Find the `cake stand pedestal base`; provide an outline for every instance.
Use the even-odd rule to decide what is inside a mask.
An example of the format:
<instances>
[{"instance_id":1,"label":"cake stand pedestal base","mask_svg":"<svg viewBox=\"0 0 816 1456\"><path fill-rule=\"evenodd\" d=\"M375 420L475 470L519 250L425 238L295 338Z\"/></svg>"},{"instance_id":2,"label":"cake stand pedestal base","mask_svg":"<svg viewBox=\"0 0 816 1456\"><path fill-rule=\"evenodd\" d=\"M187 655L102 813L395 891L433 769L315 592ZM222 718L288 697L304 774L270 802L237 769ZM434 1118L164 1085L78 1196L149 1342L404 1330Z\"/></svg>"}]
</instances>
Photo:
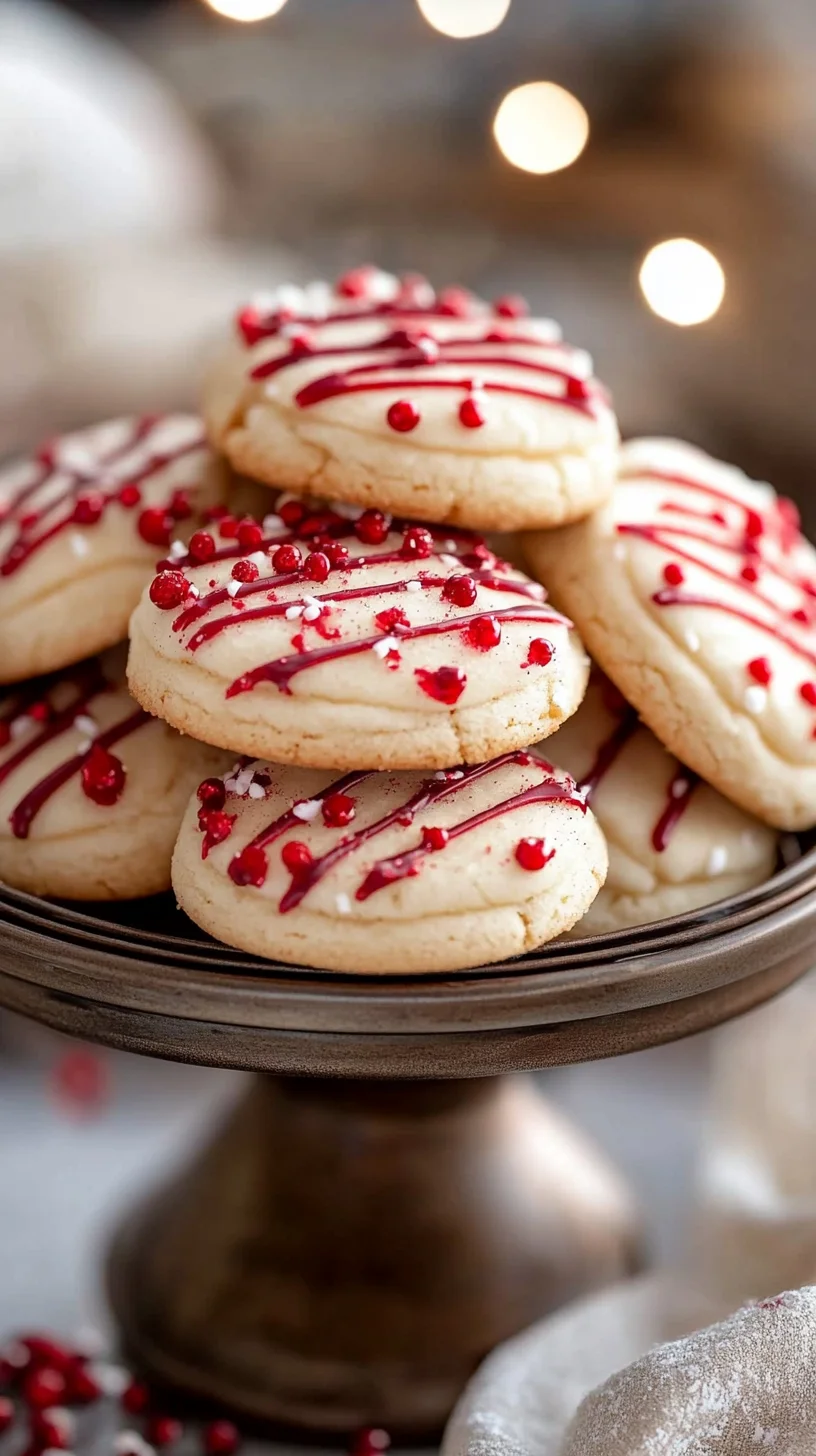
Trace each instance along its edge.
<instances>
[{"instance_id":1,"label":"cake stand pedestal base","mask_svg":"<svg viewBox=\"0 0 816 1456\"><path fill-rule=\"evenodd\" d=\"M128 1354L149 1377L273 1425L331 1434L374 1425L414 1437L439 1431L472 1370L497 1343L574 1296L631 1271L637 1262L635 1223L625 1187L600 1156L543 1101L527 1077L458 1081L358 1081L259 1076L219 1132L186 1173L136 1214L115 1241L110 1264L110 1290Z\"/></svg>"}]
</instances>

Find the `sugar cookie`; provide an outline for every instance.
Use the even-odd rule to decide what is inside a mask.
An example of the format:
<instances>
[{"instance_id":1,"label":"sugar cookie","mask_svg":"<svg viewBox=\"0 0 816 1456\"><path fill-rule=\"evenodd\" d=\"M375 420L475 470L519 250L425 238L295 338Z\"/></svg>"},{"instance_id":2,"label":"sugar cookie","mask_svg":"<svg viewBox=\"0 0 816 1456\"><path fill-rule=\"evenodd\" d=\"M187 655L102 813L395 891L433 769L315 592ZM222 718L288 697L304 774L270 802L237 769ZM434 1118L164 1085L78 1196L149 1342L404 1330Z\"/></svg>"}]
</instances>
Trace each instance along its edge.
<instances>
[{"instance_id":1,"label":"sugar cookie","mask_svg":"<svg viewBox=\"0 0 816 1456\"><path fill-rule=\"evenodd\" d=\"M225 754L179 735L138 708L124 685L124 654L120 651L87 661L53 678L32 681L0 698L0 880L31 893L80 900L130 899L169 889L171 851L189 795L204 773L223 770Z\"/></svg>"},{"instance_id":2,"label":"sugar cookie","mask_svg":"<svg viewBox=\"0 0 816 1456\"><path fill-rule=\"evenodd\" d=\"M481 530L545 527L581 518L608 497L614 481L618 439L616 419L605 390L592 376L589 356L564 343L554 322L527 318L524 300L509 297L490 306L460 287L435 293L426 280L412 275L399 279L373 268L360 268L331 286L287 287L241 311L237 338L218 362L206 386L203 408L211 439L237 470L276 486Z\"/></svg>"},{"instance_id":3,"label":"sugar cookie","mask_svg":"<svg viewBox=\"0 0 816 1456\"><path fill-rule=\"evenodd\" d=\"M604 880L607 853L602 833L572 779L538 756L520 751L481 765L424 776L416 773L355 773L340 777L323 771L287 769L264 761L240 762L226 779L203 782L187 809L173 860L173 885L180 904L196 923L230 945L288 963L367 974L450 971L501 959L533 949L569 927L584 913Z\"/></svg>"},{"instance_id":4,"label":"sugar cookie","mask_svg":"<svg viewBox=\"0 0 816 1456\"><path fill-rule=\"evenodd\" d=\"M353 520L329 510L309 517L301 504L289 501L261 526L248 521L238 526L238 541L210 531L193 536L189 555L167 565L146 591L132 619L129 684L141 706L201 740L280 762L344 769L435 768L485 760L548 735L579 705L588 677L588 662L572 625L545 603L543 589L496 558L480 539L462 530L440 530L390 520L377 511L356 512Z\"/></svg>"},{"instance_id":5,"label":"sugar cookie","mask_svg":"<svg viewBox=\"0 0 816 1456\"><path fill-rule=\"evenodd\" d=\"M537 533L526 539L527 558L548 583L558 604L574 618L593 655L667 748L729 798L775 827L796 831L816 824L816 551L800 534L797 509L767 486L683 443L641 439L623 447L620 479L612 502L585 522L551 534Z\"/></svg>"},{"instance_id":6,"label":"sugar cookie","mask_svg":"<svg viewBox=\"0 0 816 1456\"><path fill-rule=\"evenodd\" d=\"M200 421L191 416L120 419L50 441L33 457L7 467L0 475L0 682L12 682L57 669L121 641L126 635L128 619L159 558L177 536L190 531L193 514L220 499L225 473L208 450Z\"/></svg>"},{"instance_id":7,"label":"sugar cookie","mask_svg":"<svg viewBox=\"0 0 816 1456\"><path fill-rule=\"evenodd\" d=\"M550 742L549 750L588 793L589 802L606 837L609 851L609 871L604 887L574 932L579 935L604 933L680 914L755 887L773 873L777 857L777 834L713 790L667 752L607 679L595 670L583 705Z\"/></svg>"}]
</instances>

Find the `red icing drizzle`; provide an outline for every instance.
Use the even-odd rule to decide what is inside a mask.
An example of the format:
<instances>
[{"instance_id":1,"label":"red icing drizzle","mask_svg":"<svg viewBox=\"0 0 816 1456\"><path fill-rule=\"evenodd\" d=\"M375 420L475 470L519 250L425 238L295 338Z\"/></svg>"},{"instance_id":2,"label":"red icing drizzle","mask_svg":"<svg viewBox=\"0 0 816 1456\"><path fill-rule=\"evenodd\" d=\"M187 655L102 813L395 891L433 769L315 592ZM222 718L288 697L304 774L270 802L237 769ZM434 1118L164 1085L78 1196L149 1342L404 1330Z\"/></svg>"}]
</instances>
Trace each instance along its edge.
<instances>
[{"instance_id":1,"label":"red icing drizzle","mask_svg":"<svg viewBox=\"0 0 816 1456\"><path fill-rule=\"evenodd\" d=\"M803 540L798 529L796 508L784 498L777 498L762 512L722 489L693 478L667 473L644 466L630 469L629 477L643 477L703 496L714 506L727 505L739 514L736 522L730 523L721 509L702 511L681 500L664 501L659 509L671 514L673 519L655 523L619 522L617 532L646 540L704 572L715 583L720 580L747 599L745 608L699 590L684 590L682 570L664 571L664 578L674 582L655 591L651 599L658 607L691 606L718 611L743 622L790 650L811 668L816 666L816 652L798 637L792 624L801 622L811 636L816 583L803 577L785 560ZM796 601L784 609L762 589L773 578L796 592ZM745 663L746 671L757 681L769 683L774 669L769 659L758 656ZM722 569L702 557L694 548L694 543L703 543L733 559L733 571ZM705 522L711 528L707 533L684 522Z\"/></svg>"},{"instance_id":2,"label":"red icing drizzle","mask_svg":"<svg viewBox=\"0 0 816 1456\"><path fill-rule=\"evenodd\" d=\"M563 802L586 812L586 801L572 782L555 779L551 764L528 753L509 753L489 762L423 781L409 798L369 825L346 836L320 857L312 858L305 846L298 844L297 851L283 858L293 877L278 906L283 914L299 906L308 893L339 863L397 823L409 827L417 814L432 805L454 796L480 778L509 764L538 765L544 774L544 780L446 829L444 834L423 832L420 843L404 853L376 862L362 880L354 895L359 902L387 885L417 874L426 855L442 853L448 843L496 818L532 803ZM303 830L303 824L290 809L265 828L232 860L228 871L237 884L247 884L246 868L249 863L258 870L257 851L264 851L290 830ZM332 783L315 796L322 804L339 794L346 794L374 774L354 773ZM264 883L256 875L250 883Z\"/></svg>"},{"instance_id":3,"label":"red icing drizzle","mask_svg":"<svg viewBox=\"0 0 816 1456\"><path fill-rule=\"evenodd\" d=\"M588 773L581 778L580 786L585 792L589 805L597 789L639 727L639 720L636 710L623 703L623 711L611 732L598 748L595 759ZM668 785L666 805L652 831L651 842L656 852L665 852L673 833L683 816L700 781L699 776L678 763L676 771Z\"/></svg>"},{"instance_id":4,"label":"red icing drizzle","mask_svg":"<svg viewBox=\"0 0 816 1456\"><path fill-rule=\"evenodd\" d=\"M300 409L334 398L360 392L442 389L465 392L458 415L464 428L478 428L486 418L473 394L475 382L469 368L508 367L563 381L562 392L480 377L479 390L490 393L504 393L560 405L593 416L607 395L598 382L587 383L567 367L526 358L520 349L555 349L568 357L574 352L567 346L499 325L463 290L449 290L436 298L426 307L416 306L416 290L409 292L405 285L392 301L382 302L371 296L364 278L354 297L361 300L356 306L333 312L322 318L299 316L286 308L263 316L248 308L239 315L239 331L247 347L278 336L286 329L290 339L289 353L261 362L250 371L250 378L260 382L307 359L341 360L345 357L383 354L383 359L333 370L310 381L293 396ZM385 330L380 338L347 345L312 347L309 330L339 324L383 320ZM436 338L428 328L432 321L456 316L484 322L481 337ZM410 400L401 400L388 411L388 422L396 431L411 430L419 421L419 413ZM436 364L462 366L465 371L459 379L417 376L417 370L433 369ZM292 336L293 325L304 325Z\"/></svg>"},{"instance_id":5,"label":"red icing drizzle","mask_svg":"<svg viewBox=\"0 0 816 1456\"><path fill-rule=\"evenodd\" d=\"M165 422L161 416L147 416L134 421L124 440L113 449L94 457L86 470L60 464L59 441L44 445L34 460L32 478L14 492L9 500L0 502L0 524L10 523L16 527L16 536L0 560L0 576L12 576L38 549L69 527L89 527L100 521L110 506L118 502L122 509L130 510L139 503L139 486L176 461L202 448L204 441L203 428L200 436L176 448L151 455L113 483L104 484L107 473L140 446L148 446L151 435ZM181 505L181 492L173 490L168 497L166 509L155 508L162 516L173 509L173 497L179 497L178 517L189 513L189 508ZM55 475L60 479L60 490L47 504L38 505L38 498L53 485ZM84 448L80 437L75 444L78 450Z\"/></svg>"},{"instance_id":6,"label":"red icing drizzle","mask_svg":"<svg viewBox=\"0 0 816 1456\"><path fill-rule=\"evenodd\" d=\"M310 556L297 558L296 568L277 573L274 566L281 553L280 537L265 538L260 546L268 552L275 544L270 572L241 583L233 594L225 584L188 603L173 621L173 631L184 639L184 647L191 653L241 623L284 618L295 608L305 608L305 599L277 599L278 590L290 586L300 586L323 611L313 620L289 617L303 627L292 638L294 653L261 665L243 674L228 687L226 697L239 695L266 681L289 693L292 677L309 668L368 651L382 640L382 635L392 635L400 642L462 630L467 646L486 650L500 640L500 621L531 621L569 626L567 619L542 603L543 590L534 583L501 572L508 569L487 550L480 539L464 531L432 531L399 522L394 528L404 530L401 546L378 554L353 556L334 569L344 578L384 564L404 564L416 558L417 543L428 566L420 574L389 582L332 589L329 582L321 591L309 571ZM343 643L335 641L340 632L326 624L332 608L349 601L439 590L441 604L475 602L479 587L523 599L520 604L492 610L488 617L483 608L471 614L414 626L400 607L376 614L374 620L383 633ZM453 703L453 685L419 667L417 681L424 692ZM440 550L440 540L447 545L455 544L456 559L472 569L452 577L434 573L431 560L455 554ZM329 645L307 650L303 633L310 626ZM548 643L546 653L537 652L533 660L545 666L553 653ZM215 559L229 559L242 553L231 548L216 553ZM387 665L399 671L398 653L388 653ZM335 530L349 532L349 523L340 521ZM250 598L260 598L260 605L252 607Z\"/></svg>"},{"instance_id":7,"label":"red icing drizzle","mask_svg":"<svg viewBox=\"0 0 816 1456\"><path fill-rule=\"evenodd\" d=\"M110 805L117 801L125 787L125 770L120 760L109 752L112 747L150 721L150 715L137 709L98 734L87 751L72 755L31 788L13 809L9 821L15 838L25 839L38 812L62 786L78 775L87 796L99 804ZM66 707L54 711L35 734L0 765L0 785L4 782L40 748L73 728L76 716L90 713L94 699L112 688L97 661L77 670L70 681L75 693ZM11 709L4 709L0 722L8 724L26 713L26 698L17 696ZM40 683L28 701L49 701L49 694L58 680L50 679Z\"/></svg>"}]
</instances>

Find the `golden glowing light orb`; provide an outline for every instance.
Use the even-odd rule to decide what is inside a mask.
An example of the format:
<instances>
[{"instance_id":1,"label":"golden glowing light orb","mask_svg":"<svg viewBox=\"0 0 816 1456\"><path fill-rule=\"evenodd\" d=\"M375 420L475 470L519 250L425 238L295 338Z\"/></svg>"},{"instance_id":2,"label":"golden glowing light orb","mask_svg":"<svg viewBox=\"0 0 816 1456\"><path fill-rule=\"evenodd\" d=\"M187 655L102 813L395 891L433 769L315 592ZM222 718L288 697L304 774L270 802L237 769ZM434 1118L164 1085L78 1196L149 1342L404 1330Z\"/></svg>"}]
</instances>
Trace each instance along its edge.
<instances>
[{"instance_id":1,"label":"golden glowing light orb","mask_svg":"<svg viewBox=\"0 0 816 1456\"><path fill-rule=\"evenodd\" d=\"M206 4L218 14L226 18L245 23L252 23L270 18L278 13L284 6L287 0L205 0Z\"/></svg>"},{"instance_id":2,"label":"golden glowing light orb","mask_svg":"<svg viewBox=\"0 0 816 1456\"><path fill-rule=\"evenodd\" d=\"M704 322L715 315L723 300L726 284L723 268L713 253L702 245L688 238L674 238L662 242L649 249L640 267L639 283L648 306L660 317L679 326L686 327Z\"/></svg>"},{"instance_id":3,"label":"golden glowing light orb","mask_svg":"<svg viewBox=\"0 0 816 1456\"><path fill-rule=\"evenodd\" d=\"M589 135L589 118L581 102L568 91L553 82L530 82L512 90L504 97L495 115L493 126L494 137L501 152L512 165L535 174L551 173L571 165L581 155Z\"/></svg>"},{"instance_id":4,"label":"golden glowing light orb","mask_svg":"<svg viewBox=\"0 0 816 1456\"><path fill-rule=\"evenodd\" d=\"M454 38L468 38L486 34L498 28L507 15L512 0L417 0L418 9L431 26L441 33Z\"/></svg>"}]
</instances>

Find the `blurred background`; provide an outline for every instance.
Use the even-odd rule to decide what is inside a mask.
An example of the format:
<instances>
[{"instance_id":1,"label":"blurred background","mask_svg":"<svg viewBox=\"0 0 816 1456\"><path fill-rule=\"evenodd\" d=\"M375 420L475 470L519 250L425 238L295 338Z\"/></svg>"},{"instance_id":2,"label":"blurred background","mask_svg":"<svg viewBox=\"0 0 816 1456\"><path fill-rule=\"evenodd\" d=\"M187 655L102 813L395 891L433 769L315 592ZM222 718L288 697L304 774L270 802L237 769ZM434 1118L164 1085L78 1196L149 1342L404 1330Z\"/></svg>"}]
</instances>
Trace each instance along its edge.
<instances>
[{"instance_id":1,"label":"blurred background","mask_svg":"<svg viewBox=\"0 0 816 1456\"><path fill-rule=\"evenodd\" d=\"M0 454L108 413L193 404L206 355L239 301L286 278L336 273L363 260L427 273L435 283L460 282L489 295L519 290L594 353L600 375L612 384L625 433L678 433L732 459L796 497L816 532L813 261L816 244L816 6L808 0L339 0L0 0ZM94 1313L101 1231L235 1090L235 1077L82 1051L8 1016L0 1024L0 1333L37 1322L65 1330ZM704 1120L705 1071L715 1036L545 1078L549 1093L606 1146L632 1179L642 1201L650 1247L670 1256L679 1247ZM813 1088L797 1106L801 1126L816 1126Z\"/></svg>"}]
</instances>

